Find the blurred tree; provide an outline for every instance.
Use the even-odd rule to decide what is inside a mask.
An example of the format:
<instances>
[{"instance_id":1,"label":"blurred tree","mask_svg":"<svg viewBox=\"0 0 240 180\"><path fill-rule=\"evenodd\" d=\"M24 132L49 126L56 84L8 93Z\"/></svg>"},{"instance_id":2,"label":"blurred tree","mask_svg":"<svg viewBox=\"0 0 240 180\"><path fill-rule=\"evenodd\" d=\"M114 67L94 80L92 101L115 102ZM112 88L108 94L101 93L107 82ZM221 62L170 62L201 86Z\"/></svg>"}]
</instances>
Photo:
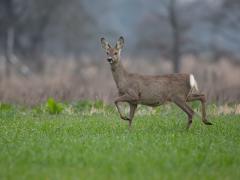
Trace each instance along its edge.
<instances>
[{"instance_id":1,"label":"blurred tree","mask_svg":"<svg viewBox=\"0 0 240 180\"><path fill-rule=\"evenodd\" d=\"M207 21L211 22L212 30L212 36L211 49L214 56L214 60L218 60L222 57L226 57L230 59L236 60L239 59L240 55L240 43L240 39L238 35L240 30L240 10L239 12L240 6L240 1L236 0L223 0L220 4L216 11L208 16L207 17Z\"/></svg>"},{"instance_id":2,"label":"blurred tree","mask_svg":"<svg viewBox=\"0 0 240 180\"><path fill-rule=\"evenodd\" d=\"M161 1L160 7L161 7L159 11L151 12L151 14L141 22L140 26L138 33L140 33L142 37L138 44L141 48L156 48L156 47L160 50L161 56L171 59L173 63L173 72L179 72L181 63L181 56L186 52L190 53L191 48L186 48L187 46L189 47L189 43L192 43L187 34L190 30L193 23L196 19L193 15L191 20L188 17L193 11L196 2L191 2L193 3L187 5L179 3L179 1L175 0L170 0L168 1ZM148 31L150 27L152 29L149 31ZM146 28L140 27L143 26ZM148 30L145 29L148 28Z\"/></svg>"},{"instance_id":3,"label":"blurred tree","mask_svg":"<svg viewBox=\"0 0 240 180\"><path fill-rule=\"evenodd\" d=\"M55 7L60 4L59 0L56 5L56 0L43 0L39 1L35 0L0 0L1 10L1 35L2 43L4 47L4 53L6 60L6 75L9 76L10 74L10 65L19 63L24 62L28 64L32 64L35 70L42 70L43 64L41 57L41 46L43 39L44 31L47 26Z\"/></svg>"},{"instance_id":4,"label":"blurred tree","mask_svg":"<svg viewBox=\"0 0 240 180\"><path fill-rule=\"evenodd\" d=\"M0 3L0 8L1 6L0 13L1 11L0 18L0 22L1 30L0 28L1 40L2 44L5 58L5 67L6 71L5 72L7 77L9 77L11 72L11 67L13 50L14 46L15 27L15 20L14 22L15 17L15 13L13 7L13 1L11 0L1 0Z\"/></svg>"},{"instance_id":5,"label":"blurred tree","mask_svg":"<svg viewBox=\"0 0 240 180\"><path fill-rule=\"evenodd\" d=\"M71 1L57 0L0 0L0 39L2 40L0 43L4 48L4 54L6 58L6 74L10 75L10 65L16 63L24 63L31 67L32 70L40 72L44 69L44 52L51 53L52 50L56 49L61 50L65 50L63 53L70 51L78 53L85 48L86 42L91 35L96 34L92 31L91 20L84 9L81 0L69 0ZM53 49L48 50L49 46ZM56 38L54 42L54 36ZM64 46L64 49L60 48Z\"/></svg>"},{"instance_id":6,"label":"blurred tree","mask_svg":"<svg viewBox=\"0 0 240 180\"><path fill-rule=\"evenodd\" d=\"M21 59L22 59L34 69L34 71L42 71L44 67L43 56L43 45L45 38L45 32L49 25L51 19L57 8L62 5L62 0L55 1L57 0L40 0L42 1L34 0L18 0L19 6L18 11L19 17L17 25L16 40L16 52Z\"/></svg>"},{"instance_id":7,"label":"blurred tree","mask_svg":"<svg viewBox=\"0 0 240 180\"><path fill-rule=\"evenodd\" d=\"M168 14L171 27L172 31L172 38L173 42L172 43L172 47L173 71L177 73L180 71L180 60L181 56L180 51L180 45L181 31L179 23L177 8L177 5L176 0L170 0L168 10Z\"/></svg>"},{"instance_id":8,"label":"blurred tree","mask_svg":"<svg viewBox=\"0 0 240 180\"><path fill-rule=\"evenodd\" d=\"M70 0L68 1L64 1L61 6L56 9L55 13L52 17L50 23L46 32L45 33L46 38L44 44L45 42L45 47L49 48L45 50L49 53L54 53L58 55L63 56L62 55L79 56L84 52L92 48L93 38L96 42L96 37L97 31L96 24L93 17L91 17L83 6L81 1L77 0Z\"/></svg>"}]
</instances>

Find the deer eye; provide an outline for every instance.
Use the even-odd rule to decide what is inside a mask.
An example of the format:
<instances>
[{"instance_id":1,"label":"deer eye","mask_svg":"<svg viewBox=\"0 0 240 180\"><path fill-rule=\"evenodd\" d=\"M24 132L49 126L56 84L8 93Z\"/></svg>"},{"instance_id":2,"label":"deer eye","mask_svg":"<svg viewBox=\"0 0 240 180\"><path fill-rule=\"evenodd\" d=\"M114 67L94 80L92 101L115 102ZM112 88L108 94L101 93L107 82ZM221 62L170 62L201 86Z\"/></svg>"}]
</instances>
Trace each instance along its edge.
<instances>
[{"instance_id":1,"label":"deer eye","mask_svg":"<svg viewBox=\"0 0 240 180\"><path fill-rule=\"evenodd\" d=\"M109 54L109 52L105 52L107 53L108 56Z\"/></svg>"},{"instance_id":2,"label":"deer eye","mask_svg":"<svg viewBox=\"0 0 240 180\"><path fill-rule=\"evenodd\" d=\"M119 53L115 52L114 55L117 55Z\"/></svg>"}]
</instances>

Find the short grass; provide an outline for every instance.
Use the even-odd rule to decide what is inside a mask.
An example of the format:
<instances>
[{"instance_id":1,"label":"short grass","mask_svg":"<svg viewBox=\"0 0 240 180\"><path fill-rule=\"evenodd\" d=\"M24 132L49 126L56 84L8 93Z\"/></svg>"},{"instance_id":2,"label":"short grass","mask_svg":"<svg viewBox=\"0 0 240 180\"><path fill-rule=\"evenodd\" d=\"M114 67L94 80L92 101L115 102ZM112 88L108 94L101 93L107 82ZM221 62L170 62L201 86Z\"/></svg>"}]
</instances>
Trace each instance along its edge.
<instances>
[{"instance_id":1,"label":"short grass","mask_svg":"<svg viewBox=\"0 0 240 180\"><path fill-rule=\"evenodd\" d=\"M9 105L2 104L0 114L0 179L122 179L240 179L240 120L239 115L220 115L216 116L210 113L215 108L209 107L209 119L214 123L213 127L202 124L199 117L195 117L192 127L189 131L185 130L186 122L186 116L174 106L168 106L162 107L152 110L141 106L135 118L130 132L128 128L127 122L120 120L114 107L104 105L100 103L93 105L90 103L78 103L73 105L62 104L61 111L55 113L50 113L44 105L32 108L17 107Z\"/></svg>"}]
</instances>

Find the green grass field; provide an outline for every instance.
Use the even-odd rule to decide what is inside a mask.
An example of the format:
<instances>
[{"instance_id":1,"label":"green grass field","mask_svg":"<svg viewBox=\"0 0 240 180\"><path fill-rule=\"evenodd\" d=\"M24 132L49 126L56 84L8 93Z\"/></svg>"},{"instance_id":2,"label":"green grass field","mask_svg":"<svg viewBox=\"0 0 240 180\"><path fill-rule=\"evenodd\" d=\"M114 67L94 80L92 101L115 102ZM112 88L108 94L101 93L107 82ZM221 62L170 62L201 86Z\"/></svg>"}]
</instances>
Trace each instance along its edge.
<instances>
[{"instance_id":1,"label":"green grass field","mask_svg":"<svg viewBox=\"0 0 240 180\"><path fill-rule=\"evenodd\" d=\"M101 103L76 103L72 105L58 104L50 101L48 104L32 108L18 107L1 103L0 110L0 179L122 179L240 179L240 120L239 115L214 115L214 106L208 106L209 120L215 124L211 126L207 126L201 123L200 118L196 116L189 132L185 129L187 121L185 114L173 105L163 106L153 110L144 107L140 107L135 117L131 131L129 131L127 122L120 120L115 108Z\"/></svg>"}]
</instances>

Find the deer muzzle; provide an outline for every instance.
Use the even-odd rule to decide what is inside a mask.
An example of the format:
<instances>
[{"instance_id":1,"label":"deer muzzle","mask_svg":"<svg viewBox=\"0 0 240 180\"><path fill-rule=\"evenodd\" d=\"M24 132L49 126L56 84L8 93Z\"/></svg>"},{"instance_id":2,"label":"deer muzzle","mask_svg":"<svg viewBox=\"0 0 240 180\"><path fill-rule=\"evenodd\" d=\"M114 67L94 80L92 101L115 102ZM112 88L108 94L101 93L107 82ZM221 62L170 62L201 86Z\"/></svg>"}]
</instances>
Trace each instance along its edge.
<instances>
[{"instance_id":1,"label":"deer muzzle","mask_svg":"<svg viewBox=\"0 0 240 180\"><path fill-rule=\"evenodd\" d=\"M108 59L107 57L107 61L110 63L113 63L113 59L110 57Z\"/></svg>"}]
</instances>

